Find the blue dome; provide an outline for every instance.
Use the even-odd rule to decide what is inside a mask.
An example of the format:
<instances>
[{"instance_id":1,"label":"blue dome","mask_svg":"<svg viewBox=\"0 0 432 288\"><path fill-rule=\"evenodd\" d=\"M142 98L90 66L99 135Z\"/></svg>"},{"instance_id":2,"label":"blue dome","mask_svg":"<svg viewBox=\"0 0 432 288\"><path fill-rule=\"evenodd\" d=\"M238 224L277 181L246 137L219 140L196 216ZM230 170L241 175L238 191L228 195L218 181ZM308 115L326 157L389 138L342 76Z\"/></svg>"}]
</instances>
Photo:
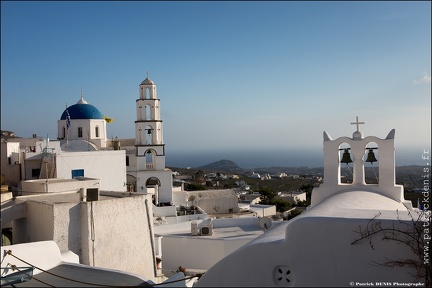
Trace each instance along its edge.
<instances>
[{"instance_id":1,"label":"blue dome","mask_svg":"<svg viewBox=\"0 0 432 288\"><path fill-rule=\"evenodd\" d=\"M103 119L103 116L101 112L94 106L90 104L84 104L78 103L68 107L62 114L60 120L66 120L67 114L66 112L67 110L70 116L70 119Z\"/></svg>"}]
</instances>

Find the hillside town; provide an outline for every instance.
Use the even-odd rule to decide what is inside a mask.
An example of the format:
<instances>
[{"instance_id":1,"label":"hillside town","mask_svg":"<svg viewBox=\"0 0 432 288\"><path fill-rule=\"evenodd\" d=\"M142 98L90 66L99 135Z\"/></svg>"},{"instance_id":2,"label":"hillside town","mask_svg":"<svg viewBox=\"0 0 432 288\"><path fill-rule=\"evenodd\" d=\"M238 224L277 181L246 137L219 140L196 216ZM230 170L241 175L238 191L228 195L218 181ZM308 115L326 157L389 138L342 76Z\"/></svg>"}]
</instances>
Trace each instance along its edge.
<instances>
[{"instance_id":1,"label":"hillside town","mask_svg":"<svg viewBox=\"0 0 432 288\"><path fill-rule=\"evenodd\" d=\"M365 124L356 118L354 135L333 139L328 132L323 132L324 167L312 171L305 168L259 168L247 171L227 159L197 168L167 167L160 101L155 83L147 76L139 85L136 109L135 139L107 139L110 120L81 94L76 103L59 112L57 140L34 135L31 139L18 137L11 131L2 131L1 146L1 176L2 250L4 254L2 264L2 285L14 285L18 287L48 286L61 287L74 285L88 287L95 285L109 286L222 287L250 286L263 287L323 286L342 287L367 281L430 284L430 277L425 254L419 253L424 244L421 240L415 250L400 236L386 236L386 242L375 236L378 231L391 228L401 231L414 220L426 223L430 220L424 194L423 167L418 167L407 176L398 179L397 171L407 171L395 167L395 130L388 130L384 138L363 135L359 125ZM385 262L395 257L405 261L392 270ZM380 164L371 168L364 165L370 161ZM380 224L370 228L376 219ZM384 263L374 267L371 262Z\"/></svg>"}]
</instances>

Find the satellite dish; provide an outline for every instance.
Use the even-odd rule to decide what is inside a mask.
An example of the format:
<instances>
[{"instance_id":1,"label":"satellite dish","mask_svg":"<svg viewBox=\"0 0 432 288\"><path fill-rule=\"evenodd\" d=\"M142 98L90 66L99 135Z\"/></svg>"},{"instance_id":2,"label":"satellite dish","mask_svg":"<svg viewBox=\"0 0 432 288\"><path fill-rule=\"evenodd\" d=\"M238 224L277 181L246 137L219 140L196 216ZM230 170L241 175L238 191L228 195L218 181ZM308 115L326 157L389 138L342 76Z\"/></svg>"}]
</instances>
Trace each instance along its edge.
<instances>
[{"instance_id":1,"label":"satellite dish","mask_svg":"<svg viewBox=\"0 0 432 288\"><path fill-rule=\"evenodd\" d=\"M272 224L270 219L266 217L263 217L259 219L259 223L260 227L264 229L268 229L270 228Z\"/></svg>"}]
</instances>

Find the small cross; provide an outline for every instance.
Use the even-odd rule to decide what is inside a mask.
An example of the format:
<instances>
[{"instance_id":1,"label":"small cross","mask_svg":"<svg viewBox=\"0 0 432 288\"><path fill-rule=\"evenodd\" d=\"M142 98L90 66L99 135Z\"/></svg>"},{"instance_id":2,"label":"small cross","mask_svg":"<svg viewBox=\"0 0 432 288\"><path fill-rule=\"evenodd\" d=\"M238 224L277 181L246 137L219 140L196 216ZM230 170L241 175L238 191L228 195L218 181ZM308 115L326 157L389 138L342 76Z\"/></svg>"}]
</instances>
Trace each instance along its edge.
<instances>
[{"instance_id":1,"label":"small cross","mask_svg":"<svg viewBox=\"0 0 432 288\"><path fill-rule=\"evenodd\" d=\"M359 130L359 124L365 124L365 122L359 122L358 120L358 116L356 116L356 122L352 122L351 124L356 124L357 128L357 133Z\"/></svg>"}]
</instances>

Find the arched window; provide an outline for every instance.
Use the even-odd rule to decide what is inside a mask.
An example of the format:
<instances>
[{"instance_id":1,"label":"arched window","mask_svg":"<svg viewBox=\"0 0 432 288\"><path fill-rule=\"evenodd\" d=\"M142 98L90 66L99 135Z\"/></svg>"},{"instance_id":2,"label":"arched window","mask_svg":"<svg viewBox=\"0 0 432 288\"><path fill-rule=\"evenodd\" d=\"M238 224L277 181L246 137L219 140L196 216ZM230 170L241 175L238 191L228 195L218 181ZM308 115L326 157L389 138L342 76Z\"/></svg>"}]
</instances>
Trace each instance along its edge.
<instances>
[{"instance_id":1,"label":"arched window","mask_svg":"<svg viewBox=\"0 0 432 288\"><path fill-rule=\"evenodd\" d=\"M379 161L378 163L379 157L379 152L377 143L373 142L368 142L365 148L365 153L363 157L365 173L365 183L368 184L378 184L379 180Z\"/></svg>"},{"instance_id":2,"label":"arched window","mask_svg":"<svg viewBox=\"0 0 432 288\"><path fill-rule=\"evenodd\" d=\"M352 184L353 182L353 164L352 166L353 161L351 151L350 153L351 147L346 143L342 143L339 147L339 156L340 162L339 166L340 172L340 183L345 183Z\"/></svg>"},{"instance_id":3,"label":"arched window","mask_svg":"<svg viewBox=\"0 0 432 288\"><path fill-rule=\"evenodd\" d=\"M152 150L147 150L146 153L145 158L146 156L146 169L149 170L153 170L155 169L154 162L154 155Z\"/></svg>"},{"instance_id":4,"label":"arched window","mask_svg":"<svg viewBox=\"0 0 432 288\"><path fill-rule=\"evenodd\" d=\"M150 105L146 105L145 108L145 115L146 119L144 120L151 120L150 117L151 114L150 109Z\"/></svg>"}]
</instances>

